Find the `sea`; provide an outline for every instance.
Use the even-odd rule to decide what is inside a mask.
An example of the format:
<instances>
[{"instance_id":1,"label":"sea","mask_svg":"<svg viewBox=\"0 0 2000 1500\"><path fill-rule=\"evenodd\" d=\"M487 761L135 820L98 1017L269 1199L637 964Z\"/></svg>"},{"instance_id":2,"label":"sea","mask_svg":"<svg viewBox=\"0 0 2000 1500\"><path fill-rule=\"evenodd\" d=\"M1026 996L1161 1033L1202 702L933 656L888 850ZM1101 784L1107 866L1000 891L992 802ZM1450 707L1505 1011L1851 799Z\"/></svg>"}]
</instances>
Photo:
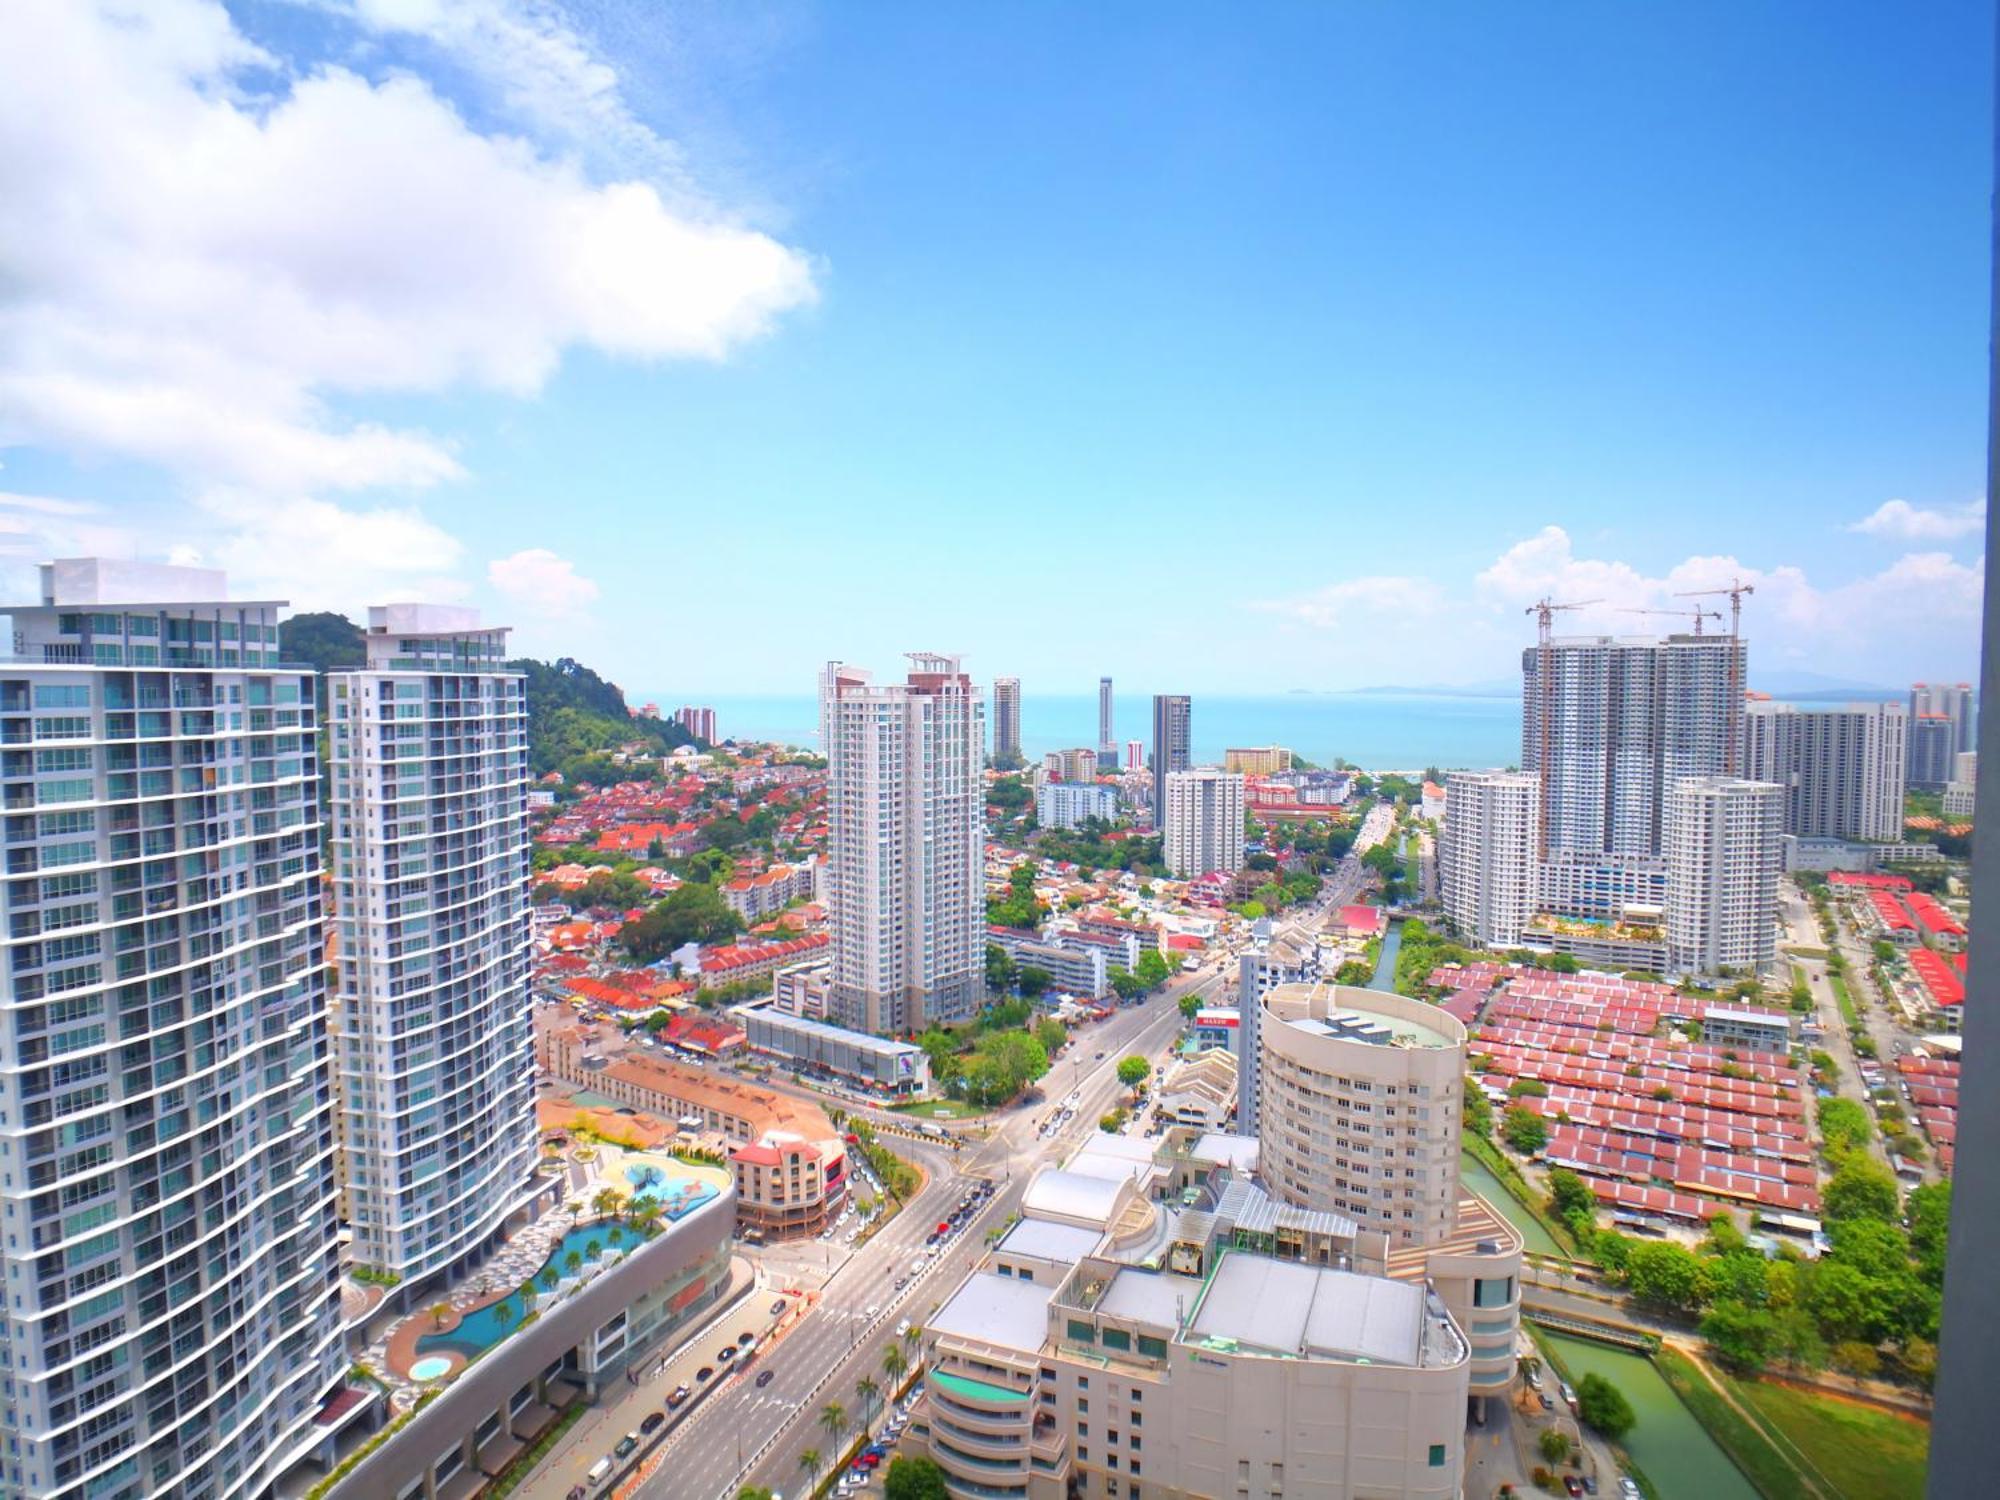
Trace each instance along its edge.
<instances>
[{"instance_id":1,"label":"sea","mask_svg":"<svg viewBox=\"0 0 2000 1500\"><path fill-rule=\"evenodd\" d=\"M1220 763L1226 748L1280 745L1317 764L1332 765L1338 758L1373 771L1484 768L1516 764L1520 757L1520 695L1374 691L1370 692L1302 692L1265 696L1194 695L1191 707L1192 757L1196 763ZM818 749L818 713L815 698L803 695L712 696L699 700L716 708L719 736L775 742ZM1022 705L1022 749L1032 758L1057 749L1094 746L1097 734L1097 695L1028 695ZM1150 697L1135 694L1115 700L1114 723L1121 755L1128 739L1151 743ZM656 701L668 713L686 698L662 693L632 693L627 701Z\"/></svg>"}]
</instances>

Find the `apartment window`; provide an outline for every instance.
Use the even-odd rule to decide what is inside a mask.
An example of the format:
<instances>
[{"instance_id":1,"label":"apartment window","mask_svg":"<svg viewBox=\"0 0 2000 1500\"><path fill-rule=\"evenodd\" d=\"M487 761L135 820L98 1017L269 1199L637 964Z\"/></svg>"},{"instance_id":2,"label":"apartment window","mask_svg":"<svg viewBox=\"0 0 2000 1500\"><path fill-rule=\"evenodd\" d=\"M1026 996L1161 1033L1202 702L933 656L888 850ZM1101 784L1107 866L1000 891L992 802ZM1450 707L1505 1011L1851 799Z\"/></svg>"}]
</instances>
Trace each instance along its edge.
<instances>
[{"instance_id":1,"label":"apartment window","mask_svg":"<svg viewBox=\"0 0 2000 1500\"><path fill-rule=\"evenodd\" d=\"M1446 1462L1446 1444L1431 1444L1428 1451L1428 1463L1430 1467L1443 1467Z\"/></svg>"},{"instance_id":2,"label":"apartment window","mask_svg":"<svg viewBox=\"0 0 2000 1500\"><path fill-rule=\"evenodd\" d=\"M1089 1428L1087 1423L1079 1422L1077 1425L1077 1435L1081 1438L1089 1437Z\"/></svg>"}]
</instances>

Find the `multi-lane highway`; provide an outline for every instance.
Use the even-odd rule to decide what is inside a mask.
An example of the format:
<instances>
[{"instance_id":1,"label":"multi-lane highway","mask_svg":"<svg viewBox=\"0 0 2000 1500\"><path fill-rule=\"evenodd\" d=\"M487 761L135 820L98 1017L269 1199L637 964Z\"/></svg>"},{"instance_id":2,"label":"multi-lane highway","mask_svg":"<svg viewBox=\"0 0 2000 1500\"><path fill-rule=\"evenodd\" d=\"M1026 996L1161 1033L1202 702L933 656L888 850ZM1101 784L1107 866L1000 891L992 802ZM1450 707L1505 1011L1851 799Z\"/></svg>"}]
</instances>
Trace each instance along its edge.
<instances>
[{"instance_id":1,"label":"multi-lane highway","mask_svg":"<svg viewBox=\"0 0 2000 1500\"><path fill-rule=\"evenodd\" d=\"M747 1483L791 1493L804 1487L800 1453L816 1449L827 1464L857 1429L861 1403L855 1386L865 1376L883 1383L882 1358L903 1320L920 1326L983 1255L985 1233L1018 1212L1021 1195L1036 1166L1068 1155L1123 1092L1114 1075L1117 1059L1135 1052L1156 1058L1179 1028L1179 996L1212 989L1224 968L1214 964L1092 1028L1081 1029L1036 1096L999 1116L987 1140L967 1143L958 1156L920 1143L893 1143L918 1158L932 1175L917 1198L831 1277L814 1308L755 1367L772 1370L771 1382L759 1389L748 1376L732 1376L675 1435L664 1463L639 1492L647 1500L719 1500ZM920 1256L927 1234L954 1209L973 1178L993 1179L997 1189L974 1219L899 1293L893 1283ZM1037 1127L1074 1088L1080 1095L1071 1123L1059 1136L1043 1138ZM837 1443L820 1424L820 1413L832 1401L848 1412L848 1433Z\"/></svg>"}]
</instances>

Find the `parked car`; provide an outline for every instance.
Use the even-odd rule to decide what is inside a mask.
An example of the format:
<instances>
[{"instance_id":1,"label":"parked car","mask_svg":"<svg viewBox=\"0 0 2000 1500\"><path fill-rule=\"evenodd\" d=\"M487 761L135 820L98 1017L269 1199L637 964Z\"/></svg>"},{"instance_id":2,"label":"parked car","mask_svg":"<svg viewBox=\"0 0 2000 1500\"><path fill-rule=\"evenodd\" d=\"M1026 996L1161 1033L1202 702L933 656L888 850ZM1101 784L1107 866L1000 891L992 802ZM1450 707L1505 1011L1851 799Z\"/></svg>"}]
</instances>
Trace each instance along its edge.
<instances>
[{"instance_id":1,"label":"parked car","mask_svg":"<svg viewBox=\"0 0 2000 1500\"><path fill-rule=\"evenodd\" d=\"M1643 1500L1643 1492L1635 1480L1630 1475L1621 1475L1619 1481L1619 1494L1622 1500Z\"/></svg>"},{"instance_id":2,"label":"parked car","mask_svg":"<svg viewBox=\"0 0 2000 1500\"><path fill-rule=\"evenodd\" d=\"M1545 1392L1537 1391L1537 1398L1543 1410L1553 1410L1555 1405L1554 1400Z\"/></svg>"},{"instance_id":3,"label":"parked car","mask_svg":"<svg viewBox=\"0 0 2000 1500\"><path fill-rule=\"evenodd\" d=\"M781 1316L786 1310L788 1305L785 1299L779 1298L770 1305L769 1312L770 1316L775 1317Z\"/></svg>"},{"instance_id":4,"label":"parked car","mask_svg":"<svg viewBox=\"0 0 2000 1500\"><path fill-rule=\"evenodd\" d=\"M1574 1410L1576 1404L1576 1395L1574 1389L1565 1381L1559 1381L1559 1390L1562 1400Z\"/></svg>"},{"instance_id":5,"label":"parked car","mask_svg":"<svg viewBox=\"0 0 2000 1500\"><path fill-rule=\"evenodd\" d=\"M704 1383L713 1378L715 1372L712 1367L705 1366L698 1369L696 1379L698 1383Z\"/></svg>"},{"instance_id":6,"label":"parked car","mask_svg":"<svg viewBox=\"0 0 2000 1500\"><path fill-rule=\"evenodd\" d=\"M1572 1474L1563 1476L1563 1483L1566 1494L1572 1497L1579 1497L1584 1493L1581 1482L1577 1475Z\"/></svg>"},{"instance_id":7,"label":"parked car","mask_svg":"<svg viewBox=\"0 0 2000 1500\"><path fill-rule=\"evenodd\" d=\"M640 1435L632 1431L619 1440L614 1449L614 1457L622 1461L631 1455L637 1448L640 1442Z\"/></svg>"},{"instance_id":8,"label":"parked car","mask_svg":"<svg viewBox=\"0 0 2000 1500\"><path fill-rule=\"evenodd\" d=\"M650 1435L666 1422L665 1413L656 1411L648 1414L642 1421L640 1430L642 1434Z\"/></svg>"},{"instance_id":9,"label":"parked car","mask_svg":"<svg viewBox=\"0 0 2000 1500\"><path fill-rule=\"evenodd\" d=\"M673 1391L667 1399L666 1405L668 1410L674 1410L687 1401L692 1393L688 1385L682 1384Z\"/></svg>"},{"instance_id":10,"label":"parked car","mask_svg":"<svg viewBox=\"0 0 2000 1500\"><path fill-rule=\"evenodd\" d=\"M740 1333L737 1339L737 1343L739 1347L746 1347L753 1343L755 1339L754 1333L747 1331Z\"/></svg>"},{"instance_id":11,"label":"parked car","mask_svg":"<svg viewBox=\"0 0 2000 1500\"><path fill-rule=\"evenodd\" d=\"M729 1345L721 1348L718 1352L716 1357L719 1362L727 1362L733 1360L736 1354L736 1349L734 1345Z\"/></svg>"}]
</instances>

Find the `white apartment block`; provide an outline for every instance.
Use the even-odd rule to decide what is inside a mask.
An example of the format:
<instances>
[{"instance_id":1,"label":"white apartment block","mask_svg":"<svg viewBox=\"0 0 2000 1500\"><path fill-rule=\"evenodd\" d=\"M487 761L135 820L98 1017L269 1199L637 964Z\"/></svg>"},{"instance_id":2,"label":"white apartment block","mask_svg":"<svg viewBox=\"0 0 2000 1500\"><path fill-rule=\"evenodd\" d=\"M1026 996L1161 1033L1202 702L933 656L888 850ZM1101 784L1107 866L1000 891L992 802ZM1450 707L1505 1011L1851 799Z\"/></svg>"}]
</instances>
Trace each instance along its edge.
<instances>
[{"instance_id":1,"label":"white apartment block","mask_svg":"<svg viewBox=\"0 0 2000 1500\"><path fill-rule=\"evenodd\" d=\"M314 1419L348 1368L339 1308L333 1109L328 1066L315 675L280 663L276 602L230 601L220 571L75 559L42 566L39 602L12 609L12 655L0 665L0 789L6 824L4 964L0 964L0 1202L4 1202L6 1402L0 1404L0 1493L51 1500L249 1500L326 1437Z\"/></svg>"},{"instance_id":2,"label":"white apartment block","mask_svg":"<svg viewBox=\"0 0 2000 1500\"><path fill-rule=\"evenodd\" d=\"M1516 946L1538 904L1538 856L1539 778L1532 772L1495 771L1451 773L1446 796L1450 811L1439 840L1439 868L1444 911L1455 932L1484 947Z\"/></svg>"},{"instance_id":3,"label":"white apartment block","mask_svg":"<svg viewBox=\"0 0 2000 1500\"><path fill-rule=\"evenodd\" d=\"M1064 781L1044 783L1036 792L1036 814L1039 827L1071 830L1089 818L1097 818L1108 822L1115 821L1119 808L1119 793L1114 786L1091 783L1079 784Z\"/></svg>"},{"instance_id":4,"label":"white apartment block","mask_svg":"<svg viewBox=\"0 0 2000 1500\"><path fill-rule=\"evenodd\" d=\"M918 1031L929 1019L960 1020L973 1015L984 994L983 759L985 728L983 698L955 656L912 652L906 682L877 685L864 670L833 662L822 673L821 718L828 758L830 830L826 863L826 890L832 933L831 1014L840 1024L871 1033Z\"/></svg>"},{"instance_id":5,"label":"white apartment block","mask_svg":"<svg viewBox=\"0 0 2000 1500\"><path fill-rule=\"evenodd\" d=\"M1784 789L1774 784L1723 777L1683 778L1670 789L1668 806L1666 931L1669 965L1675 972L1705 974L1753 970L1775 959L1777 895L1784 833Z\"/></svg>"},{"instance_id":6,"label":"white apartment block","mask_svg":"<svg viewBox=\"0 0 2000 1500\"><path fill-rule=\"evenodd\" d=\"M1976 795L1977 751L1963 751L1955 757L1952 777L1943 794L1942 811L1946 816L1969 818L1973 815Z\"/></svg>"},{"instance_id":7,"label":"white apartment block","mask_svg":"<svg viewBox=\"0 0 2000 1500\"><path fill-rule=\"evenodd\" d=\"M1542 772L1547 846L1550 850L1625 856L1656 856L1661 848L1665 790L1682 777L1724 774L1738 750L1746 647L1737 637L1685 635L1662 638L1565 637L1523 650L1523 770ZM1545 697L1548 765L1543 765Z\"/></svg>"},{"instance_id":8,"label":"white apartment block","mask_svg":"<svg viewBox=\"0 0 2000 1500\"><path fill-rule=\"evenodd\" d=\"M462 1271L494 1244L506 1219L534 1196L538 1155L529 966L526 678L504 669L506 630L480 627L476 610L394 603L369 610L365 666L329 674L332 852L339 943L333 1026L346 1207L357 1262L397 1274L406 1297L428 1279Z\"/></svg>"},{"instance_id":9,"label":"white apartment block","mask_svg":"<svg viewBox=\"0 0 2000 1500\"><path fill-rule=\"evenodd\" d=\"M1242 1060L1239 1072L1236 1130L1253 1137L1258 1131L1261 1046L1259 1036L1263 997L1280 984L1298 984L1318 978L1322 967L1322 953L1311 935L1293 927L1275 931L1268 918L1253 924L1253 942L1238 957L1238 1050Z\"/></svg>"},{"instance_id":10,"label":"white apartment block","mask_svg":"<svg viewBox=\"0 0 2000 1500\"><path fill-rule=\"evenodd\" d=\"M1171 873L1185 880L1216 872L1233 873L1244 867L1246 779L1241 775L1206 767L1172 772L1165 776L1164 859Z\"/></svg>"},{"instance_id":11,"label":"white apartment block","mask_svg":"<svg viewBox=\"0 0 2000 1500\"><path fill-rule=\"evenodd\" d=\"M1970 683L1918 683L1913 685L1907 702L1911 719L1929 715L1944 716L1952 725L1948 755L1975 750L1976 741L1977 699Z\"/></svg>"},{"instance_id":12,"label":"white apartment block","mask_svg":"<svg viewBox=\"0 0 2000 1500\"><path fill-rule=\"evenodd\" d=\"M1776 783L1785 789L1786 831L1800 837L1892 842L1901 836L1910 719L1903 703L1878 703L1806 708L1759 700L1746 705L1742 734L1741 773L1746 779Z\"/></svg>"}]
</instances>

